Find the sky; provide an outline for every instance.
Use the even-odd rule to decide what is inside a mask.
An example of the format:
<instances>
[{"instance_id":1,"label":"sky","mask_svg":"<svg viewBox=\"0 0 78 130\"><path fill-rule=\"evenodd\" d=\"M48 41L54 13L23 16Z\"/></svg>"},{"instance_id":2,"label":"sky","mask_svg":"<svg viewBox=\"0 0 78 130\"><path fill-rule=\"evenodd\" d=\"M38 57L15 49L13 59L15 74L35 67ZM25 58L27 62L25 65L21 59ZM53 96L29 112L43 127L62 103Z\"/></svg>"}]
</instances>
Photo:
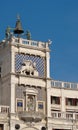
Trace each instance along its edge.
<instances>
[{"instance_id":1,"label":"sky","mask_svg":"<svg viewBox=\"0 0 78 130\"><path fill-rule=\"evenodd\" d=\"M1 0L0 3L0 40L4 39L5 37L5 30L7 26L14 28L15 26L17 15L20 15L21 20L24 31L29 30L30 30L31 34L32 40L43 41L43 42L48 41L48 39L52 40L52 43L50 47L51 53L50 51L51 56L50 65L51 71L50 69L51 74L50 74L52 79L64 81L69 82L77 82L78 84L78 0L18 0Z\"/></svg>"}]
</instances>

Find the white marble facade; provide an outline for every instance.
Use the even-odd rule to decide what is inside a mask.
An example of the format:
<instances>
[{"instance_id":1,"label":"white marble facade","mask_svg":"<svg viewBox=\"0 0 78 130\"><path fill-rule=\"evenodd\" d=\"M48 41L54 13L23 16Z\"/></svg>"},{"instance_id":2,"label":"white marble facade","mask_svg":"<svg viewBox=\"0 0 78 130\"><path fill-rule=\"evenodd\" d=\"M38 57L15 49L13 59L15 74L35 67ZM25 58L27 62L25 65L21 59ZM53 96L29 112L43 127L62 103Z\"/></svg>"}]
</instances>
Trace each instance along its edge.
<instances>
[{"instance_id":1,"label":"white marble facade","mask_svg":"<svg viewBox=\"0 0 78 130\"><path fill-rule=\"evenodd\" d=\"M39 130L68 130L72 129L73 130L77 130L78 128L78 84L53 80L50 76L50 47L49 49L50 42L41 42L19 38L19 40L18 41L18 37L13 36L9 39L4 39L0 44L0 130L34 130L34 129Z\"/></svg>"}]
</instances>

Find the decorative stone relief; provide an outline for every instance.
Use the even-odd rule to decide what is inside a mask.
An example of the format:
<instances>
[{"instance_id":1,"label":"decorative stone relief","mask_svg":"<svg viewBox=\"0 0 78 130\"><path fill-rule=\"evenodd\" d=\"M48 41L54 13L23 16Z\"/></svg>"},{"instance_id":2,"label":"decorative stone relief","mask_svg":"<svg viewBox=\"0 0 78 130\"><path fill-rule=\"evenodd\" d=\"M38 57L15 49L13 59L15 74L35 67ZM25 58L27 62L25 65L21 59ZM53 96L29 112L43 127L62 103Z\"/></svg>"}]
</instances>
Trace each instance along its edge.
<instances>
[{"instance_id":1,"label":"decorative stone relief","mask_svg":"<svg viewBox=\"0 0 78 130\"><path fill-rule=\"evenodd\" d=\"M45 70L46 72L45 67L45 58L43 57L38 57L40 56L26 54L16 53L15 56L15 71L16 73L20 73L21 72L24 74L25 70L24 72L25 68L26 69L29 70L29 71L28 73L27 71L27 75L29 72L31 76L45 77ZM30 73L30 71L31 69L32 72ZM24 71L23 73L22 71L23 71ZM34 71L34 75L33 73ZM26 75L26 72L25 74Z\"/></svg>"},{"instance_id":2,"label":"decorative stone relief","mask_svg":"<svg viewBox=\"0 0 78 130\"><path fill-rule=\"evenodd\" d=\"M29 75L34 76L38 76L38 71L36 69L36 63L34 62L33 64L32 61L28 60L27 60L23 62L22 65L21 70L21 74Z\"/></svg>"}]
</instances>

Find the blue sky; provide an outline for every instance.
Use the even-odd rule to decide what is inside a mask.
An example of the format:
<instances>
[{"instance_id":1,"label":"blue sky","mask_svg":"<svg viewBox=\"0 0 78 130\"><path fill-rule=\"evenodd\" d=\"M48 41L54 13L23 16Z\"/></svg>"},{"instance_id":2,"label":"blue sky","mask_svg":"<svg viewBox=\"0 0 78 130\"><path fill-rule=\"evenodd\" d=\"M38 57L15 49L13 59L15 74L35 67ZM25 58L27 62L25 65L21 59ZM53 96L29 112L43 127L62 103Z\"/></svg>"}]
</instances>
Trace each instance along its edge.
<instances>
[{"instance_id":1,"label":"blue sky","mask_svg":"<svg viewBox=\"0 0 78 130\"><path fill-rule=\"evenodd\" d=\"M46 41L49 39L53 40L52 41L52 44L50 48L51 50L51 76L53 79L67 81L74 82L78 82L78 0L18 0L20 1L14 0L1 0L0 9L0 40L2 40L5 36L5 30L8 25L12 27L15 27L15 25L17 14L19 14L21 18L22 24L23 27L25 31L28 30L30 30L32 37L33 40Z\"/></svg>"}]
</instances>

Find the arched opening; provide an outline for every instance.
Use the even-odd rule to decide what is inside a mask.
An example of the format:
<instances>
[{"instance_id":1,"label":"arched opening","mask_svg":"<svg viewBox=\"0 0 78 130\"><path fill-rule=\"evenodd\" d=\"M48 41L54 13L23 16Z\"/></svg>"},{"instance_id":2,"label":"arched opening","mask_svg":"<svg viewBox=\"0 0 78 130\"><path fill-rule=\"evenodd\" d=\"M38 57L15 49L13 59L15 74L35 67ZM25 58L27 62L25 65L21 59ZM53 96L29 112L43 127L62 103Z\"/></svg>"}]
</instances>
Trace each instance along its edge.
<instances>
[{"instance_id":1,"label":"arched opening","mask_svg":"<svg viewBox=\"0 0 78 130\"><path fill-rule=\"evenodd\" d=\"M40 130L38 128L32 127L26 127L24 128L20 129L22 130Z\"/></svg>"}]
</instances>

